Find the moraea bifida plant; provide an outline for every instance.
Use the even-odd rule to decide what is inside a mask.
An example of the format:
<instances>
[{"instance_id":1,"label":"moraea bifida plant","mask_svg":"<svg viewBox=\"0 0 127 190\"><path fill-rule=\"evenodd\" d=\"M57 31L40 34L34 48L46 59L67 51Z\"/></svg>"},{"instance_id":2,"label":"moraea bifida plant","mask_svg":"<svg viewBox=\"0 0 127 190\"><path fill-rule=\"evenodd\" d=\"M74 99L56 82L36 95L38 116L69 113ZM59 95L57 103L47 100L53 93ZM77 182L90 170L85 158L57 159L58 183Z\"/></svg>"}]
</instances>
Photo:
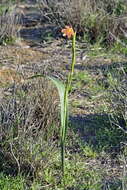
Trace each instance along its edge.
<instances>
[{"instance_id":1,"label":"moraea bifida plant","mask_svg":"<svg viewBox=\"0 0 127 190\"><path fill-rule=\"evenodd\" d=\"M66 82L63 89L63 95L61 96L59 92L59 96L60 96L62 101L61 108L61 129L60 133L61 149L61 160L63 176L64 176L65 155L65 146L66 136L68 125L68 98L70 87L71 89L72 78L74 71L74 67L76 60L75 42L76 40L76 32L74 32L73 28L68 26L66 26L65 29L62 29L63 36L67 36L69 38L73 37L72 38L72 57L71 70L67 77Z\"/></svg>"},{"instance_id":2,"label":"moraea bifida plant","mask_svg":"<svg viewBox=\"0 0 127 190\"><path fill-rule=\"evenodd\" d=\"M66 36L69 40L72 36L72 58L71 69L68 75L65 83L64 83L57 79L56 78L47 76L47 79L51 80L54 84L57 87L60 99L60 103L61 111L60 109L61 120L60 137L61 156L61 163L62 173L64 177L65 163L65 144L67 131L68 125L68 98L72 82L72 79L74 71L74 66L76 62L76 50L75 46L76 36L76 32L74 32L73 28L68 26L66 26L65 29L62 29L63 36ZM36 75L29 78L30 79L38 77L45 77L42 75Z\"/></svg>"}]
</instances>

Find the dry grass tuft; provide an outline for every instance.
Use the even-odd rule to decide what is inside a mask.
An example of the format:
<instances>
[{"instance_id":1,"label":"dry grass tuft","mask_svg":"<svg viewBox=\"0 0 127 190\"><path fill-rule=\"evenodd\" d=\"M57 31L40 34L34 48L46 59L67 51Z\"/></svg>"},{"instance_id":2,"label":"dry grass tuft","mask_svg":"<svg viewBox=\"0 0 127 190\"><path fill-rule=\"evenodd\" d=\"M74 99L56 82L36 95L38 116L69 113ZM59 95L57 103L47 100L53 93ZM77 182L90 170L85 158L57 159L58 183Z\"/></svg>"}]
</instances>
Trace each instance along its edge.
<instances>
[{"instance_id":1,"label":"dry grass tuft","mask_svg":"<svg viewBox=\"0 0 127 190\"><path fill-rule=\"evenodd\" d=\"M112 108L113 112L109 115L111 115L111 120L112 124L119 128L120 129L126 134L127 132L127 76L126 69L124 70L122 66L117 72L115 70L114 72L110 77L110 79L109 79L111 87L110 91L110 101Z\"/></svg>"},{"instance_id":2,"label":"dry grass tuft","mask_svg":"<svg viewBox=\"0 0 127 190\"><path fill-rule=\"evenodd\" d=\"M17 25L19 22L21 14L17 15L16 12L16 6L15 6L10 3L9 4L7 3L2 3L0 6L1 6L0 11L1 9L0 20L0 44L4 44L11 43L16 39L19 34L18 35L19 29L17 26Z\"/></svg>"}]
</instances>

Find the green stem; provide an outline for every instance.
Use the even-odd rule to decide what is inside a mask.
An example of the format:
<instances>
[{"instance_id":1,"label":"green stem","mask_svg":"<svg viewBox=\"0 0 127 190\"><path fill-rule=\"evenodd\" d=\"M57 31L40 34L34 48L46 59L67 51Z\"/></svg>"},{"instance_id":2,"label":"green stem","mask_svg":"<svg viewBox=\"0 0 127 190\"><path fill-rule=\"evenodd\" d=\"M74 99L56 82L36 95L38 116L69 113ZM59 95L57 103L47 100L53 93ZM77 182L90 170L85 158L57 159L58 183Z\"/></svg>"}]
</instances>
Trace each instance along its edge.
<instances>
[{"instance_id":1,"label":"green stem","mask_svg":"<svg viewBox=\"0 0 127 190\"><path fill-rule=\"evenodd\" d=\"M65 144L66 134L68 123L68 111L67 113L68 99L67 101L68 97L68 87L66 83L66 86L64 94L64 124L62 129L61 140L61 155L62 169L63 176L64 178L64 174L65 166L64 168L65 162Z\"/></svg>"},{"instance_id":2,"label":"green stem","mask_svg":"<svg viewBox=\"0 0 127 190\"><path fill-rule=\"evenodd\" d=\"M63 178L64 180L65 166L65 145L66 135L68 124L68 113L67 108L68 104L67 100L68 102L68 96L72 81L73 74L74 72L74 68L76 61L76 50L75 46L76 38L76 33L75 33L72 40L72 58L71 71L68 76L66 83L66 85L64 95L64 122L61 133L61 154L62 170Z\"/></svg>"},{"instance_id":3,"label":"green stem","mask_svg":"<svg viewBox=\"0 0 127 190\"><path fill-rule=\"evenodd\" d=\"M68 89L70 89L72 81L72 79L74 72L74 68L76 61L76 33L75 31L72 41L72 58L71 71L69 74L68 79Z\"/></svg>"},{"instance_id":4,"label":"green stem","mask_svg":"<svg viewBox=\"0 0 127 190\"><path fill-rule=\"evenodd\" d=\"M76 38L76 34L75 32L73 37L72 44L72 65L71 70L71 74L72 76L74 72L74 68L76 61L76 47L75 46L76 42L75 44Z\"/></svg>"},{"instance_id":5,"label":"green stem","mask_svg":"<svg viewBox=\"0 0 127 190\"><path fill-rule=\"evenodd\" d=\"M64 165L65 167L65 143L61 138L61 155L62 169L62 174L64 178L65 169Z\"/></svg>"}]
</instances>

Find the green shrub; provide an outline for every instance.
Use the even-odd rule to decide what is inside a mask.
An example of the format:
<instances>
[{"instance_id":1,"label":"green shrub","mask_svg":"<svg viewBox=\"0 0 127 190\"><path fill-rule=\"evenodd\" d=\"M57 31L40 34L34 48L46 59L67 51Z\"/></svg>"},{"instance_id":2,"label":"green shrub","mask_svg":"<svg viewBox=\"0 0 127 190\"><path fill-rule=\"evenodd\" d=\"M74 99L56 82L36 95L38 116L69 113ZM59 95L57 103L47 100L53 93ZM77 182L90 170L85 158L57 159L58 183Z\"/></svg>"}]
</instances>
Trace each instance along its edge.
<instances>
[{"instance_id":1,"label":"green shrub","mask_svg":"<svg viewBox=\"0 0 127 190\"><path fill-rule=\"evenodd\" d=\"M8 174L17 174L20 172L22 172L32 176L37 175L38 170L40 170L47 165L47 160L50 156L50 152L52 152L52 146L58 137L59 130L58 107L57 95L56 90L52 87L50 83L43 80L37 80L32 83L28 83L23 85L21 85L14 87L14 94L10 96L4 98L0 106L0 114L1 136L1 150L0 154L1 170Z\"/></svg>"}]
</instances>

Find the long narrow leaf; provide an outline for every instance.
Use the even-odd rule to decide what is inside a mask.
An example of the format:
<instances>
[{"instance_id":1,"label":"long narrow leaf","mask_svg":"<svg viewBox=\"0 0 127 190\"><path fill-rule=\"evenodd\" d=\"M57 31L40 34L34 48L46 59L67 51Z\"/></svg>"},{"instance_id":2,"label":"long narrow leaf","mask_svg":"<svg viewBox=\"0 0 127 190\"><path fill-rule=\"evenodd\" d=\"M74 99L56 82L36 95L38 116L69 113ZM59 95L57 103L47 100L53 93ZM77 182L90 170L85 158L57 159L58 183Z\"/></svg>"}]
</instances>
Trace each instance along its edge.
<instances>
[{"instance_id":1,"label":"long narrow leaf","mask_svg":"<svg viewBox=\"0 0 127 190\"><path fill-rule=\"evenodd\" d=\"M65 162L65 145L66 135L68 124L68 96L69 88L70 84L68 80L67 81L66 85L65 85L59 80L53 77L46 76L46 78L52 81L56 87L58 91L60 99L60 103L61 111L60 110L61 116L61 124L60 133L61 149L61 163L63 174L64 177L64 170L65 166L64 168ZM41 77L44 77L44 75L40 74L39 75L35 75L31 77L27 78L30 79Z\"/></svg>"},{"instance_id":2,"label":"long narrow leaf","mask_svg":"<svg viewBox=\"0 0 127 190\"><path fill-rule=\"evenodd\" d=\"M68 122L68 88L67 84L66 87L62 82L57 79L52 77L48 77L48 79L49 79L54 83L58 90L60 99L61 113L61 126L60 133L61 149L61 161L62 167L63 177L64 175L64 170L65 166L64 168L65 162L65 141Z\"/></svg>"},{"instance_id":3,"label":"long narrow leaf","mask_svg":"<svg viewBox=\"0 0 127 190\"><path fill-rule=\"evenodd\" d=\"M60 99L61 114L61 125L62 127L65 126L65 121L66 113L65 109L66 109L68 108L65 108L65 89L66 91L65 86L60 80L59 80L53 77L46 77L49 79L54 83L58 90L59 95ZM66 102L67 104L68 102L69 101ZM66 106L67 107L69 106Z\"/></svg>"}]
</instances>

